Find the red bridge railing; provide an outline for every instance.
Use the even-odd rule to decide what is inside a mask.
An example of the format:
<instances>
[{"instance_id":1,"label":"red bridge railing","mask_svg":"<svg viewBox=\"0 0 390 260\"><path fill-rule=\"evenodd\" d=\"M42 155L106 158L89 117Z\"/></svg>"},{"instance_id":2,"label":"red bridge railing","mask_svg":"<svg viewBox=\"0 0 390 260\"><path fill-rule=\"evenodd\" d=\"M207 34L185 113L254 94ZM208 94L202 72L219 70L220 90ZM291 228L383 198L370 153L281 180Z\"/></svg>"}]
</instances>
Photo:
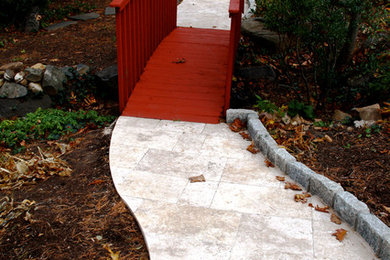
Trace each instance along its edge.
<instances>
[{"instance_id":1,"label":"red bridge railing","mask_svg":"<svg viewBox=\"0 0 390 260\"><path fill-rule=\"evenodd\" d=\"M234 67L235 59L236 54L241 34L240 35L241 25L241 16L244 11L244 0L230 0L229 11L229 15L231 19L230 39L229 46L228 61L228 65L226 79L224 114L229 107L230 105L231 86Z\"/></svg>"},{"instance_id":2,"label":"red bridge railing","mask_svg":"<svg viewBox=\"0 0 390 260\"><path fill-rule=\"evenodd\" d=\"M162 40L176 27L177 7L177 0L113 0L109 6L116 8L116 24L118 68L118 77L119 101L120 111L123 111L127 101L142 73L147 62Z\"/></svg>"}]
</instances>

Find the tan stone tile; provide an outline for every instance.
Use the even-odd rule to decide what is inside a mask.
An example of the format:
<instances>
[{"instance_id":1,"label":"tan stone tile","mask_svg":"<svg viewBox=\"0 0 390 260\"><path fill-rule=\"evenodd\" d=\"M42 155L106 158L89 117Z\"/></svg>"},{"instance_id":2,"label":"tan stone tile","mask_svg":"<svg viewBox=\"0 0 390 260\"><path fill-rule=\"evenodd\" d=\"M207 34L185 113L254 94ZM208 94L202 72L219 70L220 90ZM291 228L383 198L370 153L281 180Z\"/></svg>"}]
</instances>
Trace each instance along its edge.
<instances>
[{"instance_id":1,"label":"tan stone tile","mask_svg":"<svg viewBox=\"0 0 390 260\"><path fill-rule=\"evenodd\" d=\"M161 120L156 119L142 118L134 117L120 116L116 124L116 127L119 127L123 129L131 128L142 129L155 129Z\"/></svg>"},{"instance_id":2,"label":"tan stone tile","mask_svg":"<svg viewBox=\"0 0 390 260\"><path fill-rule=\"evenodd\" d=\"M122 182L116 185L118 192L121 196L129 196L137 198L156 200L167 202L176 203L179 197L183 191L188 181L187 179L164 175L161 175L148 172L136 171L132 171L130 175L126 176Z\"/></svg>"},{"instance_id":3,"label":"tan stone tile","mask_svg":"<svg viewBox=\"0 0 390 260\"><path fill-rule=\"evenodd\" d=\"M195 154L199 154L202 148L204 142L206 138L206 135L198 134L184 134L179 137L178 141L173 149L174 152L182 153Z\"/></svg>"},{"instance_id":4,"label":"tan stone tile","mask_svg":"<svg viewBox=\"0 0 390 260\"><path fill-rule=\"evenodd\" d=\"M158 125L157 128L158 130L168 132L177 132L185 134L185 133L200 134L203 130L206 124L202 123L198 123L190 122L179 121L161 120Z\"/></svg>"},{"instance_id":5,"label":"tan stone tile","mask_svg":"<svg viewBox=\"0 0 390 260\"><path fill-rule=\"evenodd\" d=\"M181 195L179 199L178 204L183 205L187 205L205 207L210 207L210 205L217 189L219 182L207 181L205 182L201 182L191 183L189 182Z\"/></svg>"},{"instance_id":6,"label":"tan stone tile","mask_svg":"<svg viewBox=\"0 0 390 260\"><path fill-rule=\"evenodd\" d=\"M240 137L240 136L236 139L228 138L220 136L214 136L208 135L204 143L202 148L201 155L213 157L222 157L222 156L230 158L248 158L252 154L245 149L252 143L245 140Z\"/></svg>"},{"instance_id":7,"label":"tan stone tile","mask_svg":"<svg viewBox=\"0 0 390 260\"><path fill-rule=\"evenodd\" d=\"M237 230L239 225L241 214L225 211L214 210L200 207L182 206L171 204L165 204L148 201L141 205L137 211L136 216L145 235L145 238L149 248L151 259L229 259L230 253L235 240Z\"/></svg>"},{"instance_id":8,"label":"tan stone tile","mask_svg":"<svg viewBox=\"0 0 390 260\"><path fill-rule=\"evenodd\" d=\"M231 259L292 259L296 257L295 259L313 259L312 231L311 220L309 219L278 217L259 215L253 215L243 214L235 245L232 251Z\"/></svg>"},{"instance_id":9,"label":"tan stone tile","mask_svg":"<svg viewBox=\"0 0 390 260\"><path fill-rule=\"evenodd\" d=\"M264 187L248 185L227 183L221 182L214 197L211 207L215 209L233 210L244 213L257 214L261 214L271 216L296 217L311 219L311 209L305 205L294 201L294 196L297 192L289 190L285 190L284 188Z\"/></svg>"},{"instance_id":10,"label":"tan stone tile","mask_svg":"<svg viewBox=\"0 0 390 260\"><path fill-rule=\"evenodd\" d=\"M203 174L207 181L219 181L221 177L226 161L226 158L215 158L200 156L192 154L187 154L175 152L170 152L154 149L150 149L138 165L136 169L143 171L148 171L156 173L169 175L186 178Z\"/></svg>"}]
</instances>

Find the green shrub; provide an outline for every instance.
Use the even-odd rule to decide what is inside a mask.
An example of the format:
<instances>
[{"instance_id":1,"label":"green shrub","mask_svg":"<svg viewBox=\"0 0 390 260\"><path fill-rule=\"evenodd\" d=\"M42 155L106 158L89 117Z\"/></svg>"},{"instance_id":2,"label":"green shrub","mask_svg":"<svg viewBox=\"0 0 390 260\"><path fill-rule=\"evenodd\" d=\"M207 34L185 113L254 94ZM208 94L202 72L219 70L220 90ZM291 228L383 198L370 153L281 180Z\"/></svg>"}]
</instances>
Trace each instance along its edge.
<instances>
[{"instance_id":1,"label":"green shrub","mask_svg":"<svg viewBox=\"0 0 390 260\"><path fill-rule=\"evenodd\" d=\"M297 115L299 115L307 119L311 119L311 120L315 118L313 107L310 105L305 105L304 103L296 101L297 100L293 100L289 103L288 108L288 114L290 117L294 117Z\"/></svg>"},{"instance_id":2,"label":"green shrub","mask_svg":"<svg viewBox=\"0 0 390 260\"><path fill-rule=\"evenodd\" d=\"M96 111L86 111L68 112L56 109L51 109L43 110L39 108L36 112L27 114L25 118L21 118L16 120L5 120L0 123L0 145L18 150L22 149L19 144L23 141L27 142L29 141L42 139L55 140L67 134L74 133L87 126L102 127L105 123L113 121L114 117L110 116L99 116Z\"/></svg>"}]
</instances>

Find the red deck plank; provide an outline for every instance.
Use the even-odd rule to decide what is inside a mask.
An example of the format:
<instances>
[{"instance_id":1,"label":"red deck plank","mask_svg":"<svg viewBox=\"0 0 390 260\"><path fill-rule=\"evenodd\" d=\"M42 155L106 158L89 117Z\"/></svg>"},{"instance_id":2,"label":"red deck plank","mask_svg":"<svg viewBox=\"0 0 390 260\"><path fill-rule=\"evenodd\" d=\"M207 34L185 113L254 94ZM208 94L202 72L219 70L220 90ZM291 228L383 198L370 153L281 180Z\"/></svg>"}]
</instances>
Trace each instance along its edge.
<instances>
[{"instance_id":1,"label":"red deck plank","mask_svg":"<svg viewBox=\"0 0 390 260\"><path fill-rule=\"evenodd\" d=\"M125 108L121 115L151 118L211 123L218 123L223 111L225 92L225 83L227 70L229 37L229 31L209 29L177 28L163 40L150 59ZM185 63L174 63L178 59L185 58Z\"/></svg>"}]
</instances>

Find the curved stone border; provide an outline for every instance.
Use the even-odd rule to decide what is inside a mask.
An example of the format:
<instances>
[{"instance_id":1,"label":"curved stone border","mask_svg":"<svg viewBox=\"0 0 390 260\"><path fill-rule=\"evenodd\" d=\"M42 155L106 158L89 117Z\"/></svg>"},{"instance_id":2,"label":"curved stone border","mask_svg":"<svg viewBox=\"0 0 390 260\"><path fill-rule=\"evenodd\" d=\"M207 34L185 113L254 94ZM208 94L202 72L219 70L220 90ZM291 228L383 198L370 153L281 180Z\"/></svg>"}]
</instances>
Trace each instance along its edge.
<instances>
[{"instance_id":1,"label":"curved stone border","mask_svg":"<svg viewBox=\"0 0 390 260\"><path fill-rule=\"evenodd\" d=\"M358 200L355 196L348 192L344 191L340 184L333 181L322 175L316 173L305 165L299 162L283 148L280 148L275 141L270 135L259 119L257 112L251 110L241 109L228 109L226 115L226 122L231 123L237 118L246 123L249 132L256 145L267 158L295 181L300 184L308 191L322 198L325 203L334 209L340 217L358 231L363 238L367 241L377 255L383 259L390 260L390 228L385 225L382 221L372 214L370 212L366 204Z\"/></svg>"}]
</instances>

